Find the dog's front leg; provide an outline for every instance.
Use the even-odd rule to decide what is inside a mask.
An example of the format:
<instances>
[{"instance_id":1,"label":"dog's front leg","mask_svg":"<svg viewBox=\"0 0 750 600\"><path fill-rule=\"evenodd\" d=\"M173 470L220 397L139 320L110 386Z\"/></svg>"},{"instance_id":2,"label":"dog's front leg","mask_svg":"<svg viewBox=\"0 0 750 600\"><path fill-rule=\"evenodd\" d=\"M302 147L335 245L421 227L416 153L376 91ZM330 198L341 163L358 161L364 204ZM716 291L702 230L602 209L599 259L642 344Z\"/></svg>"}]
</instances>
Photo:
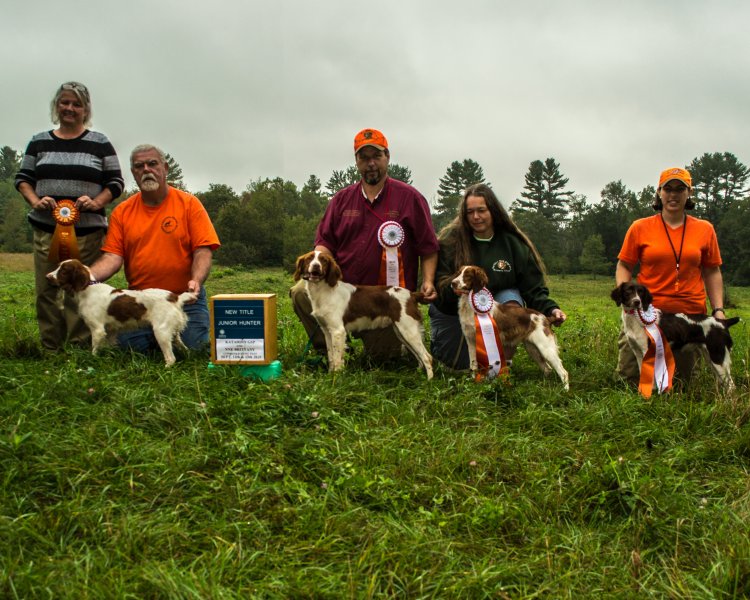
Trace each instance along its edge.
<instances>
[{"instance_id":1,"label":"dog's front leg","mask_svg":"<svg viewBox=\"0 0 750 600\"><path fill-rule=\"evenodd\" d=\"M633 317L626 317L625 311L622 314L622 328L625 334L627 342L630 347L632 352L636 359L638 366L639 373L640 373L643 359L648 347L648 338L642 325L634 321Z\"/></svg>"},{"instance_id":2,"label":"dog's front leg","mask_svg":"<svg viewBox=\"0 0 750 600\"><path fill-rule=\"evenodd\" d=\"M472 373L476 373L478 369L478 365L476 355L476 329L472 318L471 324L462 325L463 332L468 351L470 369Z\"/></svg>"},{"instance_id":3,"label":"dog's front leg","mask_svg":"<svg viewBox=\"0 0 750 600\"><path fill-rule=\"evenodd\" d=\"M636 359L638 366L639 373L640 373L644 356L647 348L642 347L644 346L637 341L632 339L629 339L630 346ZM645 343L647 344L647 340Z\"/></svg>"},{"instance_id":4,"label":"dog's front leg","mask_svg":"<svg viewBox=\"0 0 750 600\"><path fill-rule=\"evenodd\" d=\"M342 369L344 365L344 359L346 343L346 330L342 327L334 329L330 332L326 339L328 353L329 371L334 372Z\"/></svg>"},{"instance_id":5,"label":"dog's front leg","mask_svg":"<svg viewBox=\"0 0 750 600\"><path fill-rule=\"evenodd\" d=\"M476 373L478 369L478 365L476 357L476 327L473 309L469 307L467 296L462 296L459 302L458 312L459 320L462 332L467 345L469 361L469 366L472 373Z\"/></svg>"}]
</instances>

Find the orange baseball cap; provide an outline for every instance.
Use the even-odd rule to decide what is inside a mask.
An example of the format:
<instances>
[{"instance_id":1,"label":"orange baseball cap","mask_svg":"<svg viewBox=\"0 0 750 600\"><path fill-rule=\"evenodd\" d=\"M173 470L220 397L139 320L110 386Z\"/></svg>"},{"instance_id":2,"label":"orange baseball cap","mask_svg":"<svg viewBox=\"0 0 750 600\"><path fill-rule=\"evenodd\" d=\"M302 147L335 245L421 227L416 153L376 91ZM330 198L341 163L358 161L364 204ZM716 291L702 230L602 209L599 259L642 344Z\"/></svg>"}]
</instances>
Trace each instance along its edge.
<instances>
[{"instance_id":1,"label":"orange baseball cap","mask_svg":"<svg viewBox=\"0 0 750 600\"><path fill-rule=\"evenodd\" d=\"M368 146L372 146L380 150L384 150L388 148L388 142L384 135L378 130L367 128L357 133L354 139L354 150L355 154L363 147Z\"/></svg>"},{"instance_id":2,"label":"orange baseball cap","mask_svg":"<svg viewBox=\"0 0 750 600\"><path fill-rule=\"evenodd\" d=\"M679 180L689 187L692 187L692 179L690 173L684 169L675 167L664 170L660 175L658 188L661 188L666 183L672 180Z\"/></svg>"}]
</instances>

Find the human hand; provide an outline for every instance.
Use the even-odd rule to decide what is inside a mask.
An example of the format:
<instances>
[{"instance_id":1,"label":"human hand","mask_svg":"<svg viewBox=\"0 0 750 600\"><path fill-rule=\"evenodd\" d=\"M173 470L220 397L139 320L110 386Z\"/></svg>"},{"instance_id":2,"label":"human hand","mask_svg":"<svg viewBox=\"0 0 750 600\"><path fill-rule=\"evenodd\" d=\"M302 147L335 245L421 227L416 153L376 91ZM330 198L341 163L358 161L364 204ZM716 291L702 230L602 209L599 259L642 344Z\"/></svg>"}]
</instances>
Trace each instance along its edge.
<instances>
[{"instance_id":1,"label":"human hand","mask_svg":"<svg viewBox=\"0 0 750 600\"><path fill-rule=\"evenodd\" d=\"M561 309L557 308L552 310L548 317L551 323L556 326L560 326L567 318L567 316Z\"/></svg>"},{"instance_id":2,"label":"human hand","mask_svg":"<svg viewBox=\"0 0 750 600\"><path fill-rule=\"evenodd\" d=\"M187 291L193 293L197 295L200 293L201 289L201 283L196 280L190 280L187 287Z\"/></svg>"},{"instance_id":3,"label":"human hand","mask_svg":"<svg viewBox=\"0 0 750 600\"><path fill-rule=\"evenodd\" d=\"M75 205L80 211L96 211L101 208L98 203L93 199L86 195L80 197L76 200Z\"/></svg>"},{"instance_id":4,"label":"human hand","mask_svg":"<svg viewBox=\"0 0 750 600\"><path fill-rule=\"evenodd\" d=\"M436 289L432 283L423 283L420 290L424 295L424 302L430 303L437 299L438 295Z\"/></svg>"},{"instance_id":5,"label":"human hand","mask_svg":"<svg viewBox=\"0 0 750 600\"><path fill-rule=\"evenodd\" d=\"M38 210L47 210L51 211L55 209L57 205L56 201L52 197L48 196L41 197L43 198L38 198L36 202L32 201L31 205L33 209Z\"/></svg>"}]
</instances>

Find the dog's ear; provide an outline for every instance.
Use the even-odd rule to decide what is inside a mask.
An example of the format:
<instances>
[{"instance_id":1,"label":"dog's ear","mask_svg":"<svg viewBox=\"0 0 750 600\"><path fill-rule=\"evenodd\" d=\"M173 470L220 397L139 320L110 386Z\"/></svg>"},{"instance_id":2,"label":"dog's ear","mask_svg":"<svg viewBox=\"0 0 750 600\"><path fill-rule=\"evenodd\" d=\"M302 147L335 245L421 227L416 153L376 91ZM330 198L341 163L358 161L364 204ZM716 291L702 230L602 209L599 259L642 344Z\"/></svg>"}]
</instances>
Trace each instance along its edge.
<instances>
[{"instance_id":1,"label":"dog's ear","mask_svg":"<svg viewBox=\"0 0 750 600\"><path fill-rule=\"evenodd\" d=\"M327 283L330 287L335 287L340 279L342 278L342 273L340 268L334 259L330 256L325 256L327 263L327 271L325 279Z\"/></svg>"},{"instance_id":2,"label":"dog's ear","mask_svg":"<svg viewBox=\"0 0 750 600\"><path fill-rule=\"evenodd\" d=\"M82 291L88 286L89 278L88 272L82 263L76 260L69 260L62 264L58 273L58 281L61 288L72 294Z\"/></svg>"},{"instance_id":3,"label":"dog's ear","mask_svg":"<svg viewBox=\"0 0 750 600\"><path fill-rule=\"evenodd\" d=\"M480 291L487 286L488 282L488 278L485 271L480 267L476 267L475 270L474 284L472 289L476 293Z\"/></svg>"},{"instance_id":4,"label":"dog's ear","mask_svg":"<svg viewBox=\"0 0 750 600\"><path fill-rule=\"evenodd\" d=\"M647 287L641 285L639 288L639 294L641 298L642 303L645 308L649 307L653 301L653 297L650 291Z\"/></svg>"},{"instance_id":5,"label":"dog's ear","mask_svg":"<svg viewBox=\"0 0 750 600\"><path fill-rule=\"evenodd\" d=\"M302 276L303 272L304 266L305 261L309 253L299 256L296 261L296 266L294 274L294 281L296 282L300 280Z\"/></svg>"},{"instance_id":6,"label":"dog's ear","mask_svg":"<svg viewBox=\"0 0 750 600\"><path fill-rule=\"evenodd\" d=\"M615 302L617 306L621 306L622 302L622 288L623 284L619 285L612 290L610 295L611 299Z\"/></svg>"},{"instance_id":7,"label":"dog's ear","mask_svg":"<svg viewBox=\"0 0 750 600\"><path fill-rule=\"evenodd\" d=\"M75 270L74 280L74 284L75 290L79 292L86 289L89 285L90 277L89 271L81 262L77 262Z\"/></svg>"}]
</instances>

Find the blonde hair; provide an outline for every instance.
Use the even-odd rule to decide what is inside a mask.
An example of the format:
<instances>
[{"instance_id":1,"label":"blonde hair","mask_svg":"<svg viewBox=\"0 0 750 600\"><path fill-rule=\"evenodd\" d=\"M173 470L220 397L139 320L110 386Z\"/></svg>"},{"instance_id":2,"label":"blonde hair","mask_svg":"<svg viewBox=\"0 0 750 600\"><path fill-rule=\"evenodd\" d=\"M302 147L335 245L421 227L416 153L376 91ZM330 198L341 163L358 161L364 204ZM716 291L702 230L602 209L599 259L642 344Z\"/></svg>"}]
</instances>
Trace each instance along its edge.
<instances>
[{"instance_id":1,"label":"blonde hair","mask_svg":"<svg viewBox=\"0 0 750 600\"><path fill-rule=\"evenodd\" d=\"M64 92L70 92L74 94L78 100L83 105L85 113L84 122L84 126L90 126L92 117L92 111L90 95L86 86L78 82L72 81L64 83L59 87L54 96L50 106L51 118L53 124L59 124L58 102Z\"/></svg>"}]
</instances>

